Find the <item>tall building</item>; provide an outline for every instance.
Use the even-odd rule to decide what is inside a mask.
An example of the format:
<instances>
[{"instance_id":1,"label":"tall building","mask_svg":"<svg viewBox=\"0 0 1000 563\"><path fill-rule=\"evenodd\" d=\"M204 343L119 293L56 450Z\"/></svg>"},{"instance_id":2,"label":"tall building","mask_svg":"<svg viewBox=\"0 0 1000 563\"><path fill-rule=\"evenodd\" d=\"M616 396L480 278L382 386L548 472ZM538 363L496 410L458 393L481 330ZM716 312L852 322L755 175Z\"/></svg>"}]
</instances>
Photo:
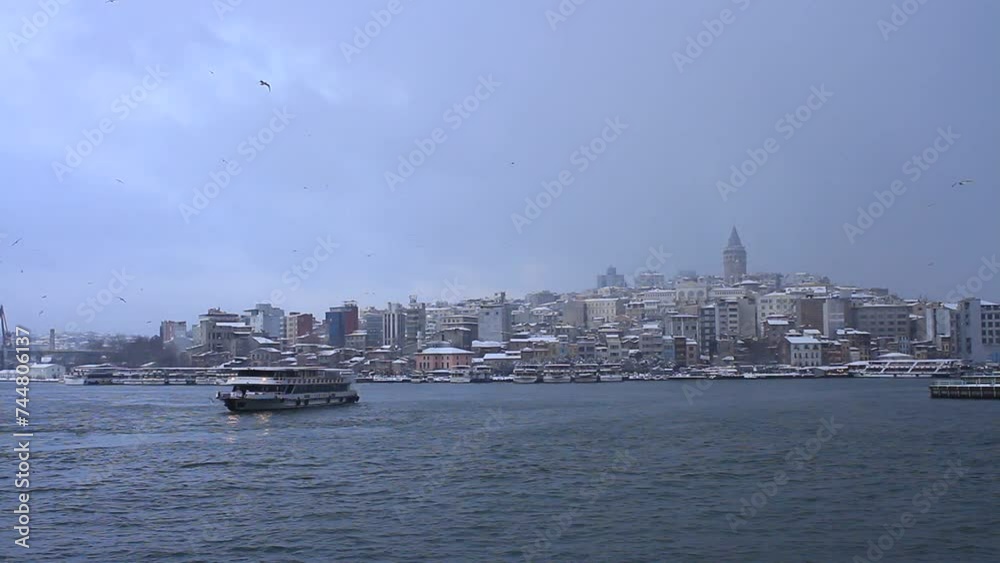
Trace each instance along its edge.
<instances>
[{"instance_id":1,"label":"tall building","mask_svg":"<svg viewBox=\"0 0 1000 563\"><path fill-rule=\"evenodd\" d=\"M742 243L738 233L734 225L732 229L727 246L723 251L724 279L726 283L731 285L740 282L747 273L747 253L745 248Z\"/></svg>"},{"instance_id":2,"label":"tall building","mask_svg":"<svg viewBox=\"0 0 1000 563\"><path fill-rule=\"evenodd\" d=\"M665 276L663 273L652 271L645 271L637 274L635 283L636 287L643 288L662 288L666 287L666 281Z\"/></svg>"},{"instance_id":3,"label":"tall building","mask_svg":"<svg viewBox=\"0 0 1000 563\"><path fill-rule=\"evenodd\" d=\"M965 299L958 303L958 308L956 314L956 342L959 355L961 359L973 362L1000 362L1000 304L983 301L979 299Z\"/></svg>"},{"instance_id":4,"label":"tall building","mask_svg":"<svg viewBox=\"0 0 1000 563\"><path fill-rule=\"evenodd\" d=\"M510 304L506 300L506 294L502 291L494 302L481 305L478 315L478 335L480 340L500 342L505 342L510 339L512 332L512 312Z\"/></svg>"},{"instance_id":5,"label":"tall building","mask_svg":"<svg viewBox=\"0 0 1000 563\"><path fill-rule=\"evenodd\" d=\"M160 331L160 336L162 344L166 344L171 342L178 338L187 339L187 325L186 321L172 321L166 320L161 322Z\"/></svg>"},{"instance_id":6,"label":"tall building","mask_svg":"<svg viewBox=\"0 0 1000 563\"><path fill-rule=\"evenodd\" d=\"M328 342L329 346L342 347L346 346L346 337L359 329L359 313L357 305L352 302L347 302L344 306L338 307L331 307L325 315L328 334Z\"/></svg>"},{"instance_id":7,"label":"tall building","mask_svg":"<svg viewBox=\"0 0 1000 563\"><path fill-rule=\"evenodd\" d=\"M367 309L362 317L362 327L366 334L366 343L367 347L380 347L384 345L384 338L383 313L373 308Z\"/></svg>"},{"instance_id":8,"label":"tall building","mask_svg":"<svg viewBox=\"0 0 1000 563\"><path fill-rule=\"evenodd\" d=\"M426 335L427 323L426 304L418 302L417 297L411 295L409 305L406 310L405 344L404 349L405 353L410 354L417 352L423 345Z\"/></svg>"},{"instance_id":9,"label":"tall building","mask_svg":"<svg viewBox=\"0 0 1000 563\"><path fill-rule=\"evenodd\" d=\"M625 276L622 274L618 274L615 267L609 266L604 274L597 276L597 289L608 287L619 287L624 288L626 285Z\"/></svg>"},{"instance_id":10,"label":"tall building","mask_svg":"<svg viewBox=\"0 0 1000 563\"><path fill-rule=\"evenodd\" d=\"M406 319L407 315L403 305L396 303L389 303L387 311L382 315L383 337L383 345L386 345L401 349L405 348L406 326Z\"/></svg>"},{"instance_id":11,"label":"tall building","mask_svg":"<svg viewBox=\"0 0 1000 563\"><path fill-rule=\"evenodd\" d=\"M283 336L284 312L281 308L274 307L268 303L258 303L254 308L245 311L248 315L248 323L251 329L254 334L263 334L265 337L278 339Z\"/></svg>"},{"instance_id":12,"label":"tall building","mask_svg":"<svg viewBox=\"0 0 1000 563\"><path fill-rule=\"evenodd\" d=\"M310 313L290 312L285 319L285 338L289 345L295 345L302 339L310 336L315 322L314 316Z\"/></svg>"}]
</instances>

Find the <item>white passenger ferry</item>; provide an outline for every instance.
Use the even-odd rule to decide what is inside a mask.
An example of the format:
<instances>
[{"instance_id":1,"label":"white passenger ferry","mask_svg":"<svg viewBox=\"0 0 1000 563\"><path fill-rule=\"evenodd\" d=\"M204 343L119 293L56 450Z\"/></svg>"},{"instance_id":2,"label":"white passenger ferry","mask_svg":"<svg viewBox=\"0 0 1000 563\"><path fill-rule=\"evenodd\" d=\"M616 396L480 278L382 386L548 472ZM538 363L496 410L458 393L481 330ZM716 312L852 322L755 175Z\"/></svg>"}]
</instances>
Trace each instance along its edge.
<instances>
[{"instance_id":1,"label":"white passenger ferry","mask_svg":"<svg viewBox=\"0 0 1000 563\"><path fill-rule=\"evenodd\" d=\"M574 382L579 383L597 383L599 380L598 376L599 372L599 366L596 364L577 364L576 369L576 373L574 378Z\"/></svg>"},{"instance_id":2,"label":"white passenger ferry","mask_svg":"<svg viewBox=\"0 0 1000 563\"><path fill-rule=\"evenodd\" d=\"M259 367L237 369L235 376L228 380L227 385L232 385L231 392L217 392L216 399L222 401L229 410L234 412L291 409L349 404L359 401L359 395L353 388L354 378L352 370L328 369L317 367Z\"/></svg>"},{"instance_id":3,"label":"white passenger ferry","mask_svg":"<svg viewBox=\"0 0 1000 563\"><path fill-rule=\"evenodd\" d=\"M606 364L599 369L599 382L622 382L624 379L622 375L622 366L619 364Z\"/></svg>"},{"instance_id":4,"label":"white passenger ferry","mask_svg":"<svg viewBox=\"0 0 1000 563\"><path fill-rule=\"evenodd\" d=\"M534 364L520 364L515 367L512 374L514 383L523 384L533 384L538 382L539 372L539 367Z\"/></svg>"},{"instance_id":5,"label":"white passenger ferry","mask_svg":"<svg viewBox=\"0 0 1000 563\"><path fill-rule=\"evenodd\" d=\"M557 363L552 363L545 366L543 373L543 383L571 383L573 380L573 368L571 364Z\"/></svg>"}]
</instances>

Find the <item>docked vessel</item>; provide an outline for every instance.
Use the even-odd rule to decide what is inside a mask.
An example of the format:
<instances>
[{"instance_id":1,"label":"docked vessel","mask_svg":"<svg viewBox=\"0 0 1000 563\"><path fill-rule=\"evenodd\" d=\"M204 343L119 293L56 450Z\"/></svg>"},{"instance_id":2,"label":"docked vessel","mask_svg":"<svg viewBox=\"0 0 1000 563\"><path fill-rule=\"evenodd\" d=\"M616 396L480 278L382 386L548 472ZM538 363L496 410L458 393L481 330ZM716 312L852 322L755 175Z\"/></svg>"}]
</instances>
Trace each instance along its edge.
<instances>
[{"instance_id":1,"label":"docked vessel","mask_svg":"<svg viewBox=\"0 0 1000 563\"><path fill-rule=\"evenodd\" d=\"M599 382L599 366L596 364L578 364L576 367L576 372L573 380L577 383L595 383Z\"/></svg>"},{"instance_id":2,"label":"docked vessel","mask_svg":"<svg viewBox=\"0 0 1000 563\"><path fill-rule=\"evenodd\" d=\"M543 383L571 383L573 380L573 369L571 364L553 363L546 366L543 373Z\"/></svg>"},{"instance_id":3,"label":"docked vessel","mask_svg":"<svg viewBox=\"0 0 1000 563\"><path fill-rule=\"evenodd\" d=\"M475 366L472 370L472 383L487 383L492 381L492 367L481 364Z\"/></svg>"},{"instance_id":4,"label":"docked vessel","mask_svg":"<svg viewBox=\"0 0 1000 563\"><path fill-rule=\"evenodd\" d=\"M67 385L100 385L111 384L114 382L117 368L110 364L96 364L92 365L83 365L72 369L70 373L64 376L63 383Z\"/></svg>"},{"instance_id":5,"label":"docked vessel","mask_svg":"<svg viewBox=\"0 0 1000 563\"><path fill-rule=\"evenodd\" d=\"M532 384L538 382L539 374L539 369L537 365L531 364L520 364L515 367L512 374L514 383L525 384Z\"/></svg>"},{"instance_id":6,"label":"docked vessel","mask_svg":"<svg viewBox=\"0 0 1000 563\"><path fill-rule=\"evenodd\" d=\"M294 409L299 408L350 404L359 401L358 393L353 389L354 378L351 370L327 369L316 367L258 367L238 369L234 377L228 380L227 385L232 385L232 391L217 393L216 399L222 401L229 410L235 412Z\"/></svg>"},{"instance_id":7,"label":"docked vessel","mask_svg":"<svg viewBox=\"0 0 1000 563\"><path fill-rule=\"evenodd\" d=\"M599 368L598 378L600 382L622 382L623 380L621 365L617 364L607 364Z\"/></svg>"},{"instance_id":8,"label":"docked vessel","mask_svg":"<svg viewBox=\"0 0 1000 563\"><path fill-rule=\"evenodd\" d=\"M461 366L451 371L449 378L449 383L471 383L472 379L471 368L465 366Z\"/></svg>"}]
</instances>

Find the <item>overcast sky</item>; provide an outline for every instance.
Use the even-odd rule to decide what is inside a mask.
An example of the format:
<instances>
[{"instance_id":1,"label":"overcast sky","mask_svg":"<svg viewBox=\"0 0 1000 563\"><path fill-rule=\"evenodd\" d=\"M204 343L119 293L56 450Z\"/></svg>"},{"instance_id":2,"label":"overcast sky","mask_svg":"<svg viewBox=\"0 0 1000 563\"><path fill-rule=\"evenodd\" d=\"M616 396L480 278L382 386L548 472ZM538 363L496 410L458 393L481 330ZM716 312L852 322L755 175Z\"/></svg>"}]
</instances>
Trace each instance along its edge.
<instances>
[{"instance_id":1,"label":"overcast sky","mask_svg":"<svg viewBox=\"0 0 1000 563\"><path fill-rule=\"evenodd\" d=\"M3 129L0 165L4 173L0 254L0 298L10 321L43 330L65 326L152 334L161 319L193 319L211 305L239 311L280 291L281 307L318 313L349 298L378 306L416 292L426 299L588 288L609 263L630 274L647 263L672 276L679 268L721 274L721 250L735 224L748 248L750 271L815 272L846 283L888 287L904 295L942 298L1000 249L997 181L992 172L1000 146L996 96L999 5L989 0L900 2L893 26L893 1L819 2L588 0L571 12L555 0L353 2L236 0L218 1L59 0L51 17L33 0L2 3ZM862 232L844 228L896 181L900 195ZM733 192L724 186L750 153L768 158ZM936 144L945 149L918 176L903 164ZM429 140L411 172L399 168L419 139ZM228 167L236 171L221 190L204 187ZM562 174L567 181L554 199L540 193ZM982 297L1000 298L1000 281L985 280ZM92 151L84 131L104 128ZM794 127L779 120L805 104ZM546 206L526 212L526 198ZM590 144L601 154L576 152ZM964 177L976 183L951 188Z\"/></svg>"}]
</instances>

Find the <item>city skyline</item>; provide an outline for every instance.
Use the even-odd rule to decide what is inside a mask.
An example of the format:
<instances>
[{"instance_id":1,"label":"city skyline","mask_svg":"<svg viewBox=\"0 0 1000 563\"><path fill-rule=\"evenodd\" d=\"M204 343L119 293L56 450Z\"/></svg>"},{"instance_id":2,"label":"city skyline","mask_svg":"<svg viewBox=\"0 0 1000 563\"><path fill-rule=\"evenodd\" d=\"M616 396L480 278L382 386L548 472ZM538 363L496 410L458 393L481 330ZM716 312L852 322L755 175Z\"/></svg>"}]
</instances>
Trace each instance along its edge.
<instances>
[{"instance_id":1,"label":"city skyline","mask_svg":"<svg viewBox=\"0 0 1000 563\"><path fill-rule=\"evenodd\" d=\"M781 7L733 2L691 6L641 2L618 7L585 2L562 22L537 4L488 2L474 8L403 5L387 24L371 23L383 2L343 6L312 2L299 11L247 3L219 13L213 4L189 1L163 6L130 2L66 4L37 31L22 29L38 8L32 3L6 9L0 21L12 34L0 54L18 88L0 102L12 118L0 160L9 174L0 255L3 302L10 318L60 328L71 322L96 329L145 332L147 322L218 306L235 310L285 291L283 308L319 312L348 299L378 305L416 294L432 299L459 286L470 296L584 289L610 263L627 275L644 266L652 247L672 256L659 270L669 275L683 269L722 274L717 254L733 224L752 253L749 271L816 272L843 283L888 287L902 295L944 298L994 256L1000 194L987 167L996 151L995 74L981 71L998 43L987 23L1000 9L992 3L923 5L894 31L879 23L893 19L893 2ZM93 320L79 306L123 278L129 283ZM78 166L65 147L86 145L103 122L108 130ZM307 277L285 276L317 252L329 256ZM977 294L995 300L999 289L991 278ZM84 96L59 86L67 82L90 84ZM712 24L727 7L736 15L732 24ZM424 161L409 174L400 160ZM705 22L722 32L707 42ZM378 34L358 38L367 25Z\"/></svg>"}]
</instances>

